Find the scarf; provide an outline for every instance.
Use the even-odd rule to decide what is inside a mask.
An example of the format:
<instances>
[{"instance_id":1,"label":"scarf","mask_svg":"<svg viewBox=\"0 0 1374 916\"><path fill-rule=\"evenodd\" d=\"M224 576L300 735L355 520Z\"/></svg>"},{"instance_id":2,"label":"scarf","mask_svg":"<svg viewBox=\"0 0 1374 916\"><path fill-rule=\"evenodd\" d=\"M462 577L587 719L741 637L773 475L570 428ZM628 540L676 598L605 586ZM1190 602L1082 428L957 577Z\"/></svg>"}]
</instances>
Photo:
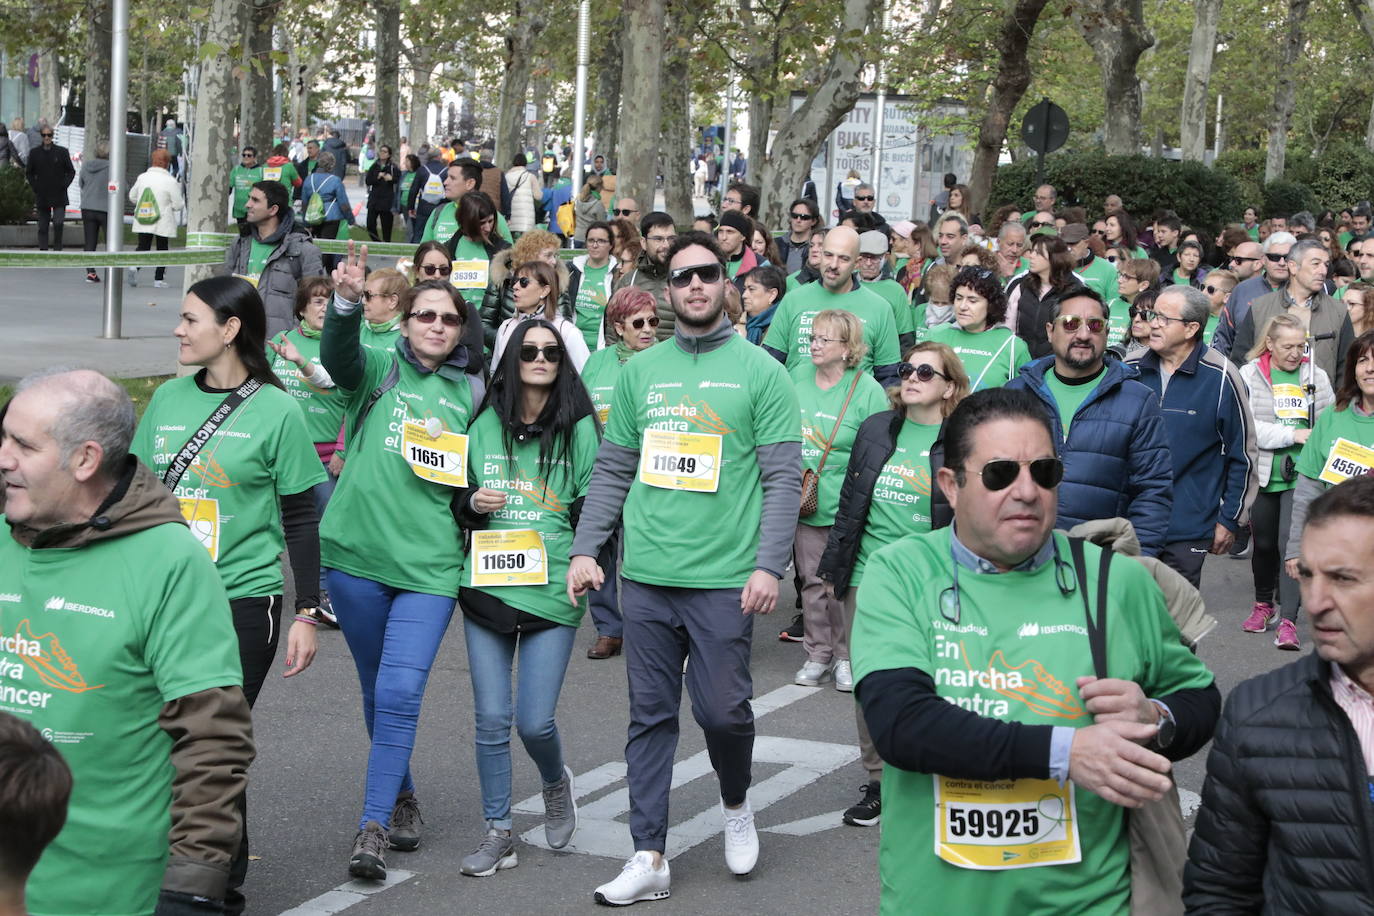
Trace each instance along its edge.
<instances>
[{"instance_id":1,"label":"scarf","mask_svg":"<svg viewBox=\"0 0 1374 916\"><path fill-rule=\"evenodd\" d=\"M364 323L370 331L376 334L380 334L387 333L394 330L398 327L401 315L383 322L372 322L364 319Z\"/></svg>"},{"instance_id":2,"label":"scarf","mask_svg":"<svg viewBox=\"0 0 1374 916\"><path fill-rule=\"evenodd\" d=\"M781 300L758 314L747 318L746 325L747 338L751 344L760 345L769 327Z\"/></svg>"},{"instance_id":3,"label":"scarf","mask_svg":"<svg viewBox=\"0 0 1374 916\"><path fill-rule=\"evenodd\" d=\"M312 328L303 320L299 324L298 330L303 336L312 339L320 339L322 336L322 330L316 330Z\"/></svg>"}]
</instances>

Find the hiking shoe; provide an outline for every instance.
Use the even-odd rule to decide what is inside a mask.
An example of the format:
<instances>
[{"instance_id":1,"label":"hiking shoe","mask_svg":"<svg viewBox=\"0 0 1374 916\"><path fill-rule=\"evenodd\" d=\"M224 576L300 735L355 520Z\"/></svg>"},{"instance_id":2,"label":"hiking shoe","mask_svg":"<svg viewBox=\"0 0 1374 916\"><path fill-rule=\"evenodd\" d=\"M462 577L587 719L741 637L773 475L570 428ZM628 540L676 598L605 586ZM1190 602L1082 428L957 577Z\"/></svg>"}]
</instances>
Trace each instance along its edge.
<instances>
[{"instance_id":1,"label":"hiking shoe","mask_svg":"<svg viewBox=\"0 0 1374 916\"><path fill-rule=\"evenodd\" d=\"M877 825L880 821L881 815L881 785L877 782L869 782L861 787L861 798L856 804L848 808L842 815L842 819L845 824L864 827Z\"/></svg>"},{"instance_id":2,"label":"hiking shoe","mask_svg":"<svg viewBox=\"0 0 1374 916\"><path fill-rule=\"evenodd\" d=\"M816 687L831 678L831 667L829 663L824 663L808 660L797 672L794 678L794 683L803 686Z\"/></svg>"},{"instance_id":3,"label":"hiking shoe","mask_svg":"<svg viewBox=\"0 0 1374 916\"><path fill-rule=\"evenodd\" d=\"M390 848L402 851L414 851L420 844L420 826L423 822L417 802L412 792L407 792L397 797L390 820L391 827L389 832Z\"/></svg>"},{"instance_id":4,"label":"hiking shoe","mask_svg":"<svg viewBox=\"0 0 1374 916\"><path fill-rule=\"evenodd\" d=\"M779 633L779 640L789 642L802 642L804 637L804 627L802 614L798 613L794 617L790 625Z\"/></svg>"},{"instance_id":5,"label":"hiking shoe","mask_svg":"<svg viewBox=\"0 0 1374 916\"><path fill-rule=\"evenodd\" d=\"M384 854L389 842L387 832L377 821L368 821L355 837L349 864L349 872L353 877L370 880L383 881L386 877L386 868Z\"/></svg>"},{"instance_id":6,"label":"hiking shoe","mask_svg":"<svg viewBox=\"0 0 1374 916\"><path fill-rule=\"evenodd\" d=\"M664 899L670 896L670 868L667 860L663 859L657 870L653 866L653 854L648 851L638 851L625 863L619 876L595 889L594 900L600 904L612 906L628 906L638 902Z\"/></svg>"},{"instance_id":7,"label":"hiking shoe","mask_svg":"<svg viewBox=\"0 0 1374 916\"><path fill-rule=\"evenodd\" d=\"M1296 651L1300 650L1300 639L1294 622L1284 619L1279 622L1274 643L1276 647L1283 650Z\"/></svg>"},{"instance_id":8,"label":"hiking shoe","mask_svg":"<svg viewBox=\"0 0 1374 916\"><path fill-rule=\"evenodd\" d=\"M851 663L849 660L840 660L835 662L833 670L835 689L842 692L852 692L854 687Z\"/></svg>"},{"instance_id":9,"label":"hiking shoe","mask_svg":"<svg viewBox=\"0 0 1374 916\"><path fill-rule=\"evenodd\" d=\"M1269 624L1273 622L1276 616L1276 610L1273 604L1268 602L1255 602L1250 614L1242 624L1242 628L1245 632L1258 633L1265 632Z\"/></svg>"},{"instance_id":10,"label":"hiking shoe","mask_svg":"<svg viewBox=\"0 0 1374 916\"><path fill-rule=\"evenodd\" d=\"M725 857L728 868L734 875L747 875L752 871L758 859L759 845L752 809L747 799L742 807L732 811L722 804L725 826L724 835Z\"/></svg>"},{"instance_id":11,"label":"hiking shoe","mask_svg":"<svg viewBox=\"0 0 1374 916\"><path fill-rule=\"evenodd\" d=\"M494 829L489 829L474 852L463 858L460 867L461 874L477 877L485 877L493 875L499 870L517 867L518 861L514 842L511 835Z\"/></svg>"},{"instance_id":12,"label":"hiking shoe","mask_svg":"<svg viewBox=\"0 0 1374 916\"><path fill-rule=\"evenodd\" d=\"M563 777L556 783L544 785L542 790L545 810L545 829L546 841L551 849L561 849L567 846L577 829L577 810L574 798L573 773L565 764Z\"/></svg>"}]
</instances>

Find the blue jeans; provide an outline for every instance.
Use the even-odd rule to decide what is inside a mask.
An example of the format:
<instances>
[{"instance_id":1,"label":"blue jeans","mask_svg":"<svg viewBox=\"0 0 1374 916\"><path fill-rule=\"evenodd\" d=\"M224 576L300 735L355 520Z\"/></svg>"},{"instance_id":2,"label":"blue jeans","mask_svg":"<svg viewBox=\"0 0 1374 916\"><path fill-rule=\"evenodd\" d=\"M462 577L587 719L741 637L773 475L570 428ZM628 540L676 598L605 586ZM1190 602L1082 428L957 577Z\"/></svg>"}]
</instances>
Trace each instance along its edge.
<instances>
[{"instance_id":1,"label":"blue jeans","mask_svg":"<svg viewBox=\"0 0 1374 916\"><path fill-rule=\"evenodd\" d=\"M452 597L405 591L331 569L326 575L335 612L358 671L362 693L365 722L371 741L364 804L359 829L372 819L387 828L397 795L415 789L409 769L421 704L429 673L456 604Z\"/></svg>"},{"instance_id":2,"label":"blue jeans","mask_svg":"<svg viewBox=\"0 0 1374 916\"><path fill-rule=\"evenodd\" d=\"M577 630L566 625L522 634L499 634L465 617L464 628L474 698L476 759L482 795L483 815L489 829L508 830L512 829L510 732L513 719L526 750L547 785L563 779L563 754L554 714ZM517 651L519 660L514 706L512 700L511 673Z\"/></svg>"}]
</instances>

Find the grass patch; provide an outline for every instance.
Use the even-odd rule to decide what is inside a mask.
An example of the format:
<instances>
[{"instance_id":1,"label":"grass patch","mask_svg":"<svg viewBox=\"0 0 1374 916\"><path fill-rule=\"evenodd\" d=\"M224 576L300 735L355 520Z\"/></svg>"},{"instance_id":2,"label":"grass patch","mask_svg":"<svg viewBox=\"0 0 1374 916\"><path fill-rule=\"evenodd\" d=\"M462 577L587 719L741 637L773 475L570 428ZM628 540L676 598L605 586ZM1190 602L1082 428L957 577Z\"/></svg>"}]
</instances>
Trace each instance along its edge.
<instances>
[{"instance_id":1,"label":"grass patch","mask_svg":"<svg viewBox=\"0 0 1374 916\"><path fill-rule=\"evenodd\" d=\"M152 376L116 379L114 380L125 389L133 402L137 416L141 418L144 411L155 390L164 382L175 376L169 375L157 375ZM0 385L0 403L8 402L14 393L14 385Z\"/></svg>"}]
</instances>

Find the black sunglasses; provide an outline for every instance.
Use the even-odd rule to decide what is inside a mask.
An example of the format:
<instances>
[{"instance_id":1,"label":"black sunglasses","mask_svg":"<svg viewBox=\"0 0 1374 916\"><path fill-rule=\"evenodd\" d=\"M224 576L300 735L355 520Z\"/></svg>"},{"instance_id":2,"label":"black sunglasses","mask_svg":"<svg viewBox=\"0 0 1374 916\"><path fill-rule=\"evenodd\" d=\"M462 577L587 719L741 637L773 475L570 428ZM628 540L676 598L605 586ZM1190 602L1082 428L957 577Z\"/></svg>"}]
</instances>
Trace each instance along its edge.
<instances>
[{"instance_id":1,"label":"black sunglasses","mask_svg":"<svg viewBox=\"0 0 1374 916\"><path fill-rule=\"evenodd\" d=\"M535 283L539 282L537 279L529 276L521 276L516 278L512 281L515 285L523 289Z\"/></svg>"},{"instance_id":2,"label":"black sunglasses","mask_svg":"<svg viewBox=\"0 0 1374 916\"><path fill-rule=\"evenodd\" d=\"M424 265L419 269L425 274L431 276L437 275L444 276L450 275L452 271L451 265Z\"/></svg>"},{"instance_id":3,"label":"black sunglasses","mask_svg":"<svg viewBox=\"0 0 1374 916\"><path fill-rule=\"evenodd\" d=\"M874 201L875 197L872 195L862 196L856 195L853 199L857 201Z\"/></svg>"},{"instance_id":4,"label":"black sunglasses","mask_svg":"<svg viewBox=\"0 0 1374 916\"><path fill-rule=\"evenodd\" d=\"M706 285L710 285L719 282L723 274L723 267L718 263L710 263L685 267L671 271L669 275L669 281L674 288L684 289L690 286L694 276Z\"/></svg>"},{"instance_id":5,"label":"black sunglasses","mask_svg":"<svg viewBox=\"0 0 1374 916\"><path fill-rule=\"evenodd\" d=\"M1213 295L1221 289L1209 284L1204 286L1204 291L1209 295Z\"/></svg>"},{"instance_id":6,"label":"black sunglasses","mask_svg":"<svg viewBox=\"0 0 1374 916\"><path fill-rule=\"evenodd\" d=\"M459 327L462 323L462 318L455 312L439 313L433 310L426 309L413 312L408 316L409 319L423 324L431 324L437 319L441 320L443 325L450 328Z\"/></svg>"},{"instance_id":7,"label":"black sunglasses","mask_svg":"<svg viewBox=\"0 0 1374 916\"><path fill-rule=\"evenodd\" d=\"M638 212L637 210L625 209L613 209L613 215L625 217Z\"/></svg>"},{"instance_id":8,"label":"black sunglasses","mask_svg":"<svg viewBox=\"0 0 1374 916\"><path fill-rule=\"evenodd\" d=\"M792 219L805 220L809 221L814 219L815 217L806 212L796 213L798 212L793 212L789 214Z\"/></svg>"},{"instance_id":9,"label":"black sunglasses","mask_svg":"<svg viewBox=\"0 0 1374 916\"><path fill-rule=\"evenodd\" d=\"M1270 253L1266 253L1264 258L1273 263L1281 263L1287 258L1287 254Z\"/></svg>"},{"instance_id":10,"label":"black sunglasses","mask_svg":"<svg viewBox=\"0 0 1374 916\"><path fill-rule=\"evenodd\" d=\"M900 379L906 380L914 374L919 381L928 382L937 376L949 382L949 376L936 370L931 366L927 364L913 365L907 362L898 363L898 372Z\"/></svg>"},{"instance_id":11,"label":"black sunglasses","mask_svg":"<svg viewBox=\"0 0 1374 916\"><path fill-rule=\"evenodd\" d=\"M1237 256L1233 255L1228 259L1233 263L1257 262L1262 259L1255 257Z\"/></svg>"},{"instance_id":12,"label":"black sunglasses","mask_svg":"<svg viewBox=\"0 0 1374 916\"><path fill-rule=\"evenodd\" d=\"M520 347L519 357L522 362L531 363L535 362L541 353L548 363L555 364L560 362L563 354L563 348L556 344L547 345L542 348L531 344L525 344Z\"/></svg>"},{"instance_id":13,"label":"black sunglasses","mask_svg":"<svg viewBox=\"0 0 1374 916\"><path fill-rule=\"evenodd\" d=\"M1149 320L1145 317L1148 310L1134 307L1129 307L1128 312L1129 318L1133 321L1137 319L1144 321L1148 321Z\"/></svg>"},{"instance_id":14,"label":"black sunglasses","mask_svg":"<svg viewBox=\"0 0 1374 916\"><path fill-rule=\"evenodd\" d=\"M636 330L640 330L644 328L646 322L650 328L656 328L661 324L660 319L657 315L646 318L640 317L628 322L630 326Z\"/></svg>"},{"instance_id":15,"label":"black sunglasses","mask_svg":"<svg viewBox=\"0 0 1374 916\"><path fill-rule=\"evenodd\" d=\"M1011 485L1019 476L1021 467L1027 466L1035 484L1043 489L1052 489L1059 484L1063 476L1063 463L1058 457L1047 457L1022 461L1010 459L998 459L987 462L981 470L980 474L984 487L990 491L1000 491ZM966 468L955 468L962 474Z\"/></svg>"},{"instance_id":16,"label":"black sunglasses","mask_svg":"<svg viewBox=\"0 0 1374 916\"><path fill-rule=\"evenodd\" d=\"M40 136L42 138L51 138L55 135L52 133L41 133Z\"/></svg>"}]
</instances>

